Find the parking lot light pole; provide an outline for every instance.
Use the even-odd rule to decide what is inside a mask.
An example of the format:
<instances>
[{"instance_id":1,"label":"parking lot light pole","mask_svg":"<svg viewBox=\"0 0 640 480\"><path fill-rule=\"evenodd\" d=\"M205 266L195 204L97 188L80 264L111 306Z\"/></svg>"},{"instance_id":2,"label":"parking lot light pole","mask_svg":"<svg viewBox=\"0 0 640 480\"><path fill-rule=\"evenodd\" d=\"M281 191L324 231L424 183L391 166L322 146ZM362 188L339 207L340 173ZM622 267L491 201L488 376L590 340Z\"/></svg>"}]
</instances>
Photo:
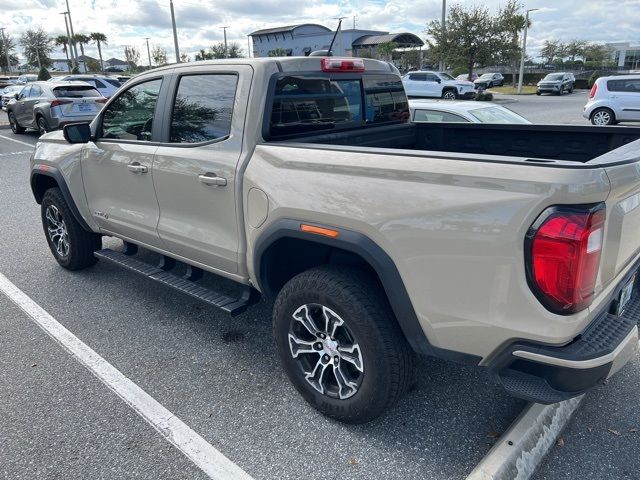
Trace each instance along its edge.
<instances>
[{"instance_id":1,"label":"parking lot light pole","mask_svg":"<svg viewBox=\"0 0 640 480\"><path fill-rule=\"evenodd\" d=\"M445 24L446 20L446 0L442 0L442 6L441 29L441 41L444 45L445 40L445 34L446 28ZM446 66L445 63L444 58L441 58L439 65L439 71L443 72ZM440 45L441 50L443 45Z\"/></svg>"},{"instance_id":2,"label":"parking lot light pole","mask_svg":"<svg viewBox=\"0 0 640 480\"><path fill-rule=\"evenodd\" d=\"M224 27L219 27L223 29L224 37L224 58L228 58L227 38L226 33L226 29L230 27L227 26L222 26Z\"/></svg>"},{"instance_id":3,"label":"parking lot light pole","mask_svg":"<svg viewBox=\"0 0 640 480\"><path fill-rule=\"evenodd\" d=\"M524 65L526 53L526 47L527 35L529 19L529 12L540 10L537 8L532 9L528 9L526 12L525 24L524 29L522 46L520 67L519 74L519 78L517 92L519 95L522 91L523 80L524 70Z\"/></svg>"},{"instance_id":4,"label":"parking lot light pole","mask_svg":"<svg viewBox=\"0 0 640 480\"><path fill-rule=\"evenodd\" d=\"M178 44L177 32L175 18L173 2L174 1L170 0L170 10L172 23L174 42L176 61L176 63L180 63L180 56Z\"/></svg>"},{"instance_id":5,"label":"parking lot light pole","mask_svg":"<svg viewBox=\"0 0 640 480\"><path fill-rule=\"evenodd\" d=\"M71 62L70 73L76 65L76 61L73 54L73 49L72 40L67 19L68 12L60 12L60 14L64 15L66 31L67 35L68 44L67 48L69 56Z\"/></svg>"},{"instance_id":6,"label":"parking lot light pole","mask_svg":"<svg viewBox=\"0 0 640 480\"><path fill-rule=\"evenodd\" d=\"M75 37L74 36L74 32L72 24L70 9L68 0L66 0L66 5L67 9L66 12L68 16L70 33L71 38ZM78 59L77 48L76 44L72 40L72 56L74 57L76 64L78 63ZM86 72L86 67L85 70Z\"/></svg>"},{"instance_id":7,"label":"parking lot light pole","mask_svg":"<svg viewBox=\"0 0 640 480\"><path fill-rule=\"evenodd\" d=\"M150 50L149 45L149 41L150 37L144 37L146 41L146 45L148 54L148 59L149 67L151 68L152 65L151 60Z\"/></svg>"}]
</instances>

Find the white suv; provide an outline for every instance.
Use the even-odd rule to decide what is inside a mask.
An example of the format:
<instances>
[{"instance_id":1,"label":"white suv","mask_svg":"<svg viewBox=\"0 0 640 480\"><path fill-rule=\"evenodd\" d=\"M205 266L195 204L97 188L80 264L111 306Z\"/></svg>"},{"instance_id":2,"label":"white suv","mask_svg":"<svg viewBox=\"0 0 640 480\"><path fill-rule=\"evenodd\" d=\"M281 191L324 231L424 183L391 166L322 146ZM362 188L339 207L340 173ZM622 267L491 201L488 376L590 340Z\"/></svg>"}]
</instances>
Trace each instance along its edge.
<instances>
[{"instance_id":1,"label":"white suv","mask_svg":"<svg viewBox=\"0 0 640 480\"><path fill-rule=\"evenodd\" d=\"M460 98L471 98L475 95L473 82L457 80L448 74L443 72L419 71L414 71L406 74L402 79L407 96L412 97L433 97L442 98L448 100L454 100Z\"/></svg>"},{"instance_id":2,"label":"white suv","mask_svg":"<svg viewBox=\"0 0 640 480\"><path fill-rule=\"evenodd\" d=\"M589 94L588 101L583 110L583 116L591 121L592 125L612 125L624 121L629 122L640 121L640 75L622 75L616 76L602 77L596 80Z\"/></svg>"},{"instance_id":3,"label":"white suv","mask_svg":"<svg viewBox=\"0 0 640 480\"><path fill-rule=\"evenodd\" d=\"M106 98L110 98L118 90L121 85L117 78L109 77L109 76L85 74L74 74L55 78L55 81L81 81L89 84L97 89L100 93L100 94Z\"/></svg>"}]
</instances>

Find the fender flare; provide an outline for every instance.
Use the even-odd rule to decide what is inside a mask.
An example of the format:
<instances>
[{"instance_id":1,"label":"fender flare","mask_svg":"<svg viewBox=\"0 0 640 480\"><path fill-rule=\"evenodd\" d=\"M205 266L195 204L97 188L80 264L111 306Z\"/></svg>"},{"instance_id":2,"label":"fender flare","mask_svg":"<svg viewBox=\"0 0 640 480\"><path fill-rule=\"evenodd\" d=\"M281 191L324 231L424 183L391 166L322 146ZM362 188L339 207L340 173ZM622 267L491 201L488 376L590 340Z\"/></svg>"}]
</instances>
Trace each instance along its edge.
<instances>
[{"instance_id":1,"label":"fender flare","mask_svg":"<svg viewBox=\"0 0 640 480\"><path fill-rule=\"evenodd\" d=\"M403 281L395 264L389 255L376 243L364 234L339 227L324 225L318 225L325 228L336 229L341 233L338 237L333 238L310 234L300 230L301 224L306 222L290 219L280 219L268 226L257 239L254 250L254 264L255 276L262 291L271 297L275 293L268 290L266 279L266 273L264 267L264 254L271 245L283 238L295 238L334 247L351 252L358 255L368 263L378 275L399 325L407 341L415 352L455 361L460 363L477 365L482 358L476 356L447 350L431 345L419 322L414 308Z\"/></svg>"},{"instance_id":2,"label":"fender flare","mask_svg":"<svg viewBox=\"0 0 640 480\"><path fill-rule=\"evenodd\" d=\"M34 164L30 173L30 186L35 199L38 204L42 204L42 193L38 191L37 182L38 177L47 177L52 178L60 189L64 198L74 217L85 231L93 232L80 213L78 209L62 174L57 168L49 165L39 164Z\"/></svg>"}]
</instances>

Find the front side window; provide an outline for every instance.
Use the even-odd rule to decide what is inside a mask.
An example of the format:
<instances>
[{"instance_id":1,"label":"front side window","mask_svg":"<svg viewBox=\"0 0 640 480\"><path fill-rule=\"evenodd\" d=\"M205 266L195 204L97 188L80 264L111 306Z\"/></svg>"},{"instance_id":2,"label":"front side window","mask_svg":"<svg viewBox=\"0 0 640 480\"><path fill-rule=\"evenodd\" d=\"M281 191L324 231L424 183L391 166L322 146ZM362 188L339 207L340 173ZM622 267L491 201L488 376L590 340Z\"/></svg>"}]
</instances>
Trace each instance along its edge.
<instances>
[{"instance_id":1,"label":"front side window","mask_svg":"<svg viewBox=\"0 0 640 480\"><path fill-rule=\"evenodd\" d=\"M431 73L427 74L426 75L426 81L433 82L439 82L440 78L436 75Z\"/></svg>"},{"instance_id":2,"label":"front side window","mask_svg":"<svg viewBox=\"0 0 640 480\"><path fill-rule=\"evenodd\" d=\"M102 119L102 137L109 139L136 140L141 141L150 141L155 110L162 81L160 78L135 85L120 94L105 110Z\"/></svg>"},{"instance_id":3,"label":"front side window","mask_svg":"<svg viewBox=\"0 0 640 480\"><path fill-rule=\"evenodd\" d=\"M194 143L210 141L225 137L230 134L233 108L238 77L236 74L204 74L185 76L181 77L174 103L170 131L170 143Z\"/></svg>"},{"instance_id":4,"label":"front side window","mask_svg":"<svg viewBox=\"0 0 640 480\"><path fill-rule=\"evenodd\" d=\"M27 86L25 86L20 92L18 98L20 100L28 97L30 93L30 91L32 87L29 85Z\"/></svg>"},{"instance_id":5,"label":"front side window","mask_svg":"<svg viewBox=\"0 0 640 480\"><path fill-rule=\"evenodd\" d=\"M432 122L439 123L443 122L464 123L468 123L469 121L462 117L458 115L452 113L432 110L421 109L415 111L414 118L414 122Z\"/></svg>"}]
</instances>

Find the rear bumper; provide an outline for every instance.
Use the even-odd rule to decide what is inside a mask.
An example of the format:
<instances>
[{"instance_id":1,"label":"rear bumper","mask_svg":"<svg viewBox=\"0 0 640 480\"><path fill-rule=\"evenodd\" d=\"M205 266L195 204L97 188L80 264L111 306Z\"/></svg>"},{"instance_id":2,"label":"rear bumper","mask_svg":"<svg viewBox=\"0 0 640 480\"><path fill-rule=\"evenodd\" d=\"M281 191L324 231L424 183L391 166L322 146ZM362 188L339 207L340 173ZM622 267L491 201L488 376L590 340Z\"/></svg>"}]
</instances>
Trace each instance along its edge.
<instances>
[{"instance_id":1,"label":"rear bumper","mask_svg":"<svg viewBox=\"0 0 640 480\"><path fill-rule=\"evenodd\" d=\"M637 280L632 299L622 315L618 316L612 313L616 301L610 301L604 311L572 342L564 346L557 347L526 342L516 342L510 345L497 356L490 366L497 374L505 389L512 395L539 403L550 404L580 395L608 378L624 366L637 351L639 338L637 325L640 320L640 288ZM635 268L619 286L616 292L620 291L636 270Z\"/></svg>"}]
</instances>

